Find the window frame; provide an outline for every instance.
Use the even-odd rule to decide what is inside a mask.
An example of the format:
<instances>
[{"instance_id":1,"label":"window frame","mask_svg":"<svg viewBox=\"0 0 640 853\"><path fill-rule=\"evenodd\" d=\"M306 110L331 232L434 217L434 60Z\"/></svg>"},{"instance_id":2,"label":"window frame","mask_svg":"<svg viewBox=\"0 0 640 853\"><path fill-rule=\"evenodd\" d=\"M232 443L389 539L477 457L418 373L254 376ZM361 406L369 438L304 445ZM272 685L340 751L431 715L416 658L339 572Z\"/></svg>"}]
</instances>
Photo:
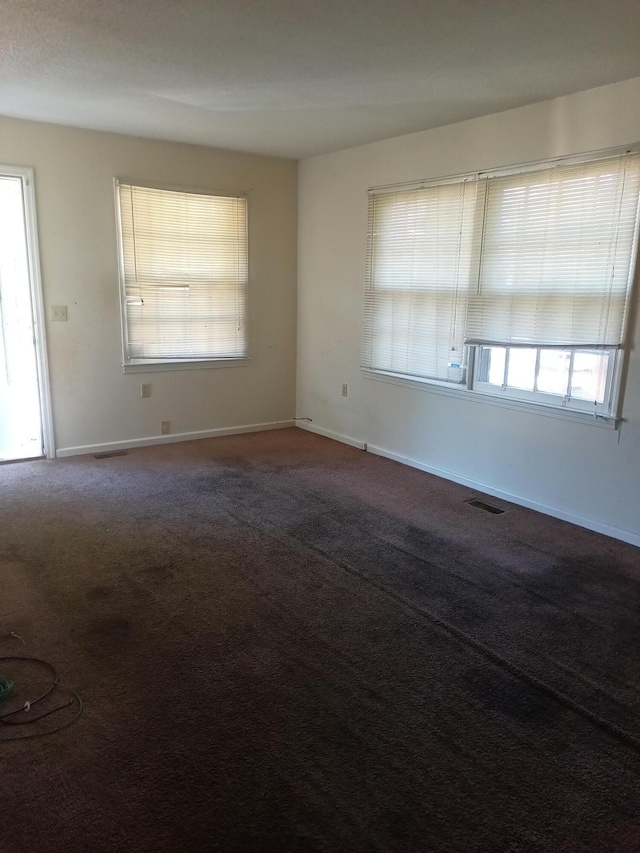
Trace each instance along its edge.
<instances>
[{"instance_id":1,"label":"window frame","mask_svg":"<svg viewBox=\"0 0 640 853\"><path fill-rule=\"evenodd\" d=\"M616 429L621 421L622 380L629 355L631 319L635 316L634 301L638 297L640 272L639 255L640 229L637 225L631 255L631 280L629 285L621 345L605 349L610 353L605 400L608 405L607 411L598 411L594 405L585 400L585 406L564 404L548 398L555 396L544 392L518 393L516 389L509 389L509 393L504 393L489 383L481 383L477 380L479 353L483 344L465 344L462 367L462 381L457 383L402 374L361 366L361 373L366 378L493 405ZM555 166L587 163L623 155L640 153L640 141L633 144L579 154L536 161L499 168L398 184L381 185L369 188L368 192L391 192L395 189L425 188L445 184L522 174ZM568 351L594 351L586 345L562 348ZM550 349L541 345L535 349Z\"/></svg>"},{"instance_id":2,"label":"window frame","mask_svg":"<svg viewBox=\"0 0 640 853\"><path fill-rule=\"evenodd\" d=\"M122 356L122 373L141 373L165 371L238 367L249 365L250 357L250 333L249 326L250 306L249 302L251 277L250 270L250 249L249 224L250 216L249 191L214 190L209 188L170 184L125 177L113 178L116 225L120 313ZM247 283L244 300L244 311L246 330L246 350L244 355L235 357L187 358L166 358L142 359L129 357L128 326L121 209L119 188L121 184L180 193L229 198L245 198L247 207L246 215L247 223Z\"/></svg>"},{"instance_id":3,"label":"window frame","mask_svg":"<svg viewBox=\"0 0 640 853\"><path fill-rule=\"evenodd\" d=\"M491 347L480 345L474 345L474 369L471 379L470 389L479 393L541 405L545 405L590 415L609 417L616 404L614 383L619 371L619 363L622 350L614 348L602 349L598 351L607 354L608 358L604 398L601 405L566 394L562 395L535 389L531 390L518 388L505 382L500 386L480 379L480 365L483 349L491 349ZM567 376L568 388L570 387L573 371L573 356L577 353L593 353L597 350L584 347L555 348L561 352L568 352L571 358ZM538 376L541 351L551 351L549 347L541 346L537 347L523 347L519 349L536 350L536 362L534 384ZM504 379L508 370L510 350L517 348L505 346L507 352L505 360Z\"/></svg>"}]
</instances>

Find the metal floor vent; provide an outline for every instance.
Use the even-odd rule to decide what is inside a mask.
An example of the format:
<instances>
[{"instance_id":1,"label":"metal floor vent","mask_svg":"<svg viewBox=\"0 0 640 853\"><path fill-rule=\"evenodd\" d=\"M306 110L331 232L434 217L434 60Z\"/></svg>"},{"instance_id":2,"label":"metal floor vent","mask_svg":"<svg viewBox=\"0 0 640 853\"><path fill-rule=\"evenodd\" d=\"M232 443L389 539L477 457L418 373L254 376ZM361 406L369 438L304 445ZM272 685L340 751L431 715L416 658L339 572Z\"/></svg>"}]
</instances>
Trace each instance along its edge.
<instances>
[{"instance_id":1,"label":"metal floor vent","mask_svg":"<svg viewBox=\"0 0 640 853\"><path fill-rule=\"evenodd\" d=\"M502 514L506 511L504 510L477 499L472 499L466 502L473 506L493 514Z\"/></svg>"},{"instance_id":2,"label":"metal floor vent","mask_svg":"<svg viewBox=\"0 0 640 853\"><path fill-rule=\"evenodd\" d=\"M126 451L113 451L109 452L106 452L93 455L95 459L105 459L115 457L128 455Z\"/></svg>"}]
</instances>

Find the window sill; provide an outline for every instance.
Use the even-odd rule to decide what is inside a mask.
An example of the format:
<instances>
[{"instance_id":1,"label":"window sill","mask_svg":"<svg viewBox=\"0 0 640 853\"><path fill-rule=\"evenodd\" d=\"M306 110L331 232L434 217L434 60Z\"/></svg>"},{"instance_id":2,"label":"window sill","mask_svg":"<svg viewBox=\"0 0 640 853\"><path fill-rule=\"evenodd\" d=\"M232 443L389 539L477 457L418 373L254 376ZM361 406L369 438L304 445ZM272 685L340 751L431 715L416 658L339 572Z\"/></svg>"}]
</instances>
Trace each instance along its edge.
<instances>
[{"instance_id":1,"label":"window sill","mask_svg":"<svg viewBox=\"0 0 640 853\"><path fill-rule=\"evenodd\" d=\"M216 359L205 360L181 361L162 360L154 361L134 361L123 364L123 373L139 373L201 369L214 369L246 366L249 362L249 357L242 358Z\"/></svg>"},{"instance_id":2,"label":"window sill","mask_svg":"<svg viewBox=\"0 0 640 853\"><path fill-rule=\"evenodd\" d=\"M581 411L567 409L545 404L522 401L511 398L506 399L483 392L472 390L465 387L455 387L436 380L428 380L410 379L397 374L377 372L362 367L361 372L366 379L384 382L423 391L427 391L485 404L568 421L601 428L616 430L621 420L612 416L596 415Z\"/></svg>"}]
</instances>

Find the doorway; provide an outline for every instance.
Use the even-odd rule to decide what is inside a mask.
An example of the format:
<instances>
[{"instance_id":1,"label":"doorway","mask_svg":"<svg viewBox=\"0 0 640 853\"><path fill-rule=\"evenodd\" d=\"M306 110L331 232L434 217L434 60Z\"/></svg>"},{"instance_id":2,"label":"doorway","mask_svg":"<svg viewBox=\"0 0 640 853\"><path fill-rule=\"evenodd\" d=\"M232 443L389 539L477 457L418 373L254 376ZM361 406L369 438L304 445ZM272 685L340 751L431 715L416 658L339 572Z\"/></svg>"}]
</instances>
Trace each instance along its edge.
<instances>
[{"instance_id":1,"label":"doorway","mask_svg":"<svg viewBox=\"0 0 640 853\"><path fill-rule=\"evenodd\" d=\"M41 289L39 271L35 217L35 201L32 170L0 167L0 462L35 458L54 455L53 450Z\"/></svg>"}]
</instances>

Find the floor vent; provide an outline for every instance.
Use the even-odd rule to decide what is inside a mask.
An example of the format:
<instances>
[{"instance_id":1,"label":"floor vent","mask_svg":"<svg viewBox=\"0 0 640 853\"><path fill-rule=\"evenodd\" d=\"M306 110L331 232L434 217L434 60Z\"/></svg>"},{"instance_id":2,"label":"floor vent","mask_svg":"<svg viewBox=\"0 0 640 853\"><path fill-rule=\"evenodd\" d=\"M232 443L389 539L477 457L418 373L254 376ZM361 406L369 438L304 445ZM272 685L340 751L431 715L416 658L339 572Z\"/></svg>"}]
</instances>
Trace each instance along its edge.
<instances>
[{"instance_id":1,"label":"floor vent","mask_svg":"<svg viewBox=\"0 0 640 853\"><path fill-rule=\"evenodd\" d=\"M128 455L126 451L113 451L109 452L105 452L93 455L95 459L105 459L115 457Z\"/></svg>"},{"instance_id":2,"label":"floor vent","mask_svg":"<svg viewBox=\"0 0 640 853\"><path fill-rule=\"evenodd\" d=\"M494 514L502 514L506 511L477 499L473 499L466 502L470 504L470 505L481 509L487 512Z\"/></svg>"}]
</instances>

